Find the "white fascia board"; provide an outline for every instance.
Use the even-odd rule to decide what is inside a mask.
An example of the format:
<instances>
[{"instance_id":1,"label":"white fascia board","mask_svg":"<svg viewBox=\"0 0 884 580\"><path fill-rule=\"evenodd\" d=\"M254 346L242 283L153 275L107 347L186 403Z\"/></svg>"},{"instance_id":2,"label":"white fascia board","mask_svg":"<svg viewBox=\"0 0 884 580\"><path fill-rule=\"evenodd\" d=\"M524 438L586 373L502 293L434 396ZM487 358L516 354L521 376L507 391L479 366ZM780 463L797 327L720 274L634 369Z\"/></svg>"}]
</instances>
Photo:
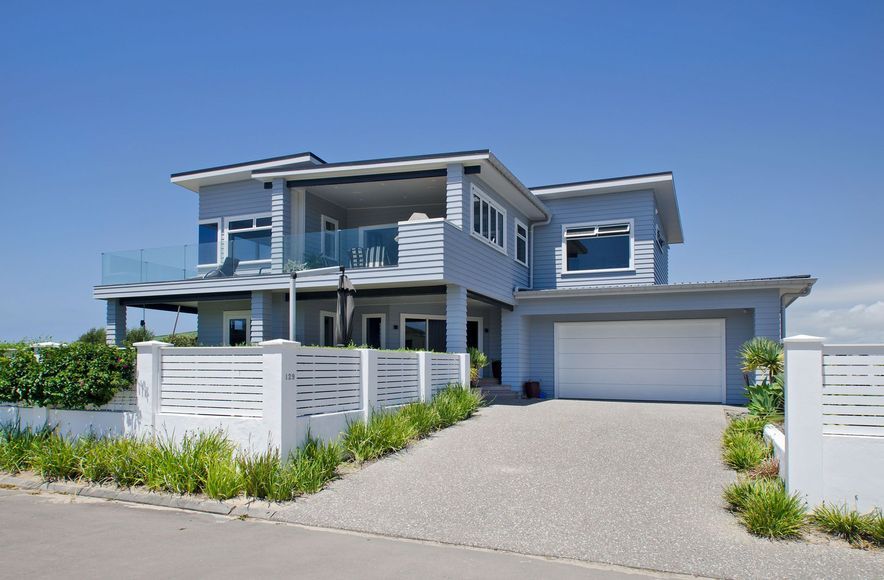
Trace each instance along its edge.
<instances>
[{"instance_id":1,"label":"white fascia board","mask_svg":"<svg viewBox=\"0 0 884 580\"><path fill-rule=\"evenodd\" d=\"M580 183L567 185L535 188L530 191L541 197L548 196L553 197L567 197L571 195L581 195L597 193L606 193L620 191L625 191L644 188L648 188L665 183L670 183L674 180L670 174L665 174L640 177L608 180L588 183Z\"/></svg>"},{"instance_id":2,"label":"white fascia board","mask_svg":"<svg viewBox=\"0 0 884 580\"><path fill-rule=\"evenodd\" d=\"M427 159L381 162L331 167L321 167L300 169L268 173L252 176L256 180L268 181L274 178L331 177L347 176L367 171L373 171L382 173L389 172L396 172L403 169L414 170L439 168L454 163L460 163L472 161L483 161L488 159L489 153Z\"/></svg>"},{"instance_id":3,"label":"white fascia board","mask_svg":"<svg viewBox=\"0 0 884 580\"><path fill-rule=\"evenodd\" d=\"M249 178L252 171L271 168L294 163L308 162L314 159L311 155L307 155L293 157L266 162L257 163L207 171L176 176L169 179L172 183L181 185L193 191L198 191L201 180L207 180L234 176L238 174L242 175L243 179Z\"/></svg>"},{"instance_id":4,"label":"white fascia board","mask_svg":"<svg viewBox=\"0 0 884 580\"><path fill-rule=\"evenodd\" d=\"M595 296L613 294L632 294L677 293L707 291L778 289L782 291L791 292L809 290L816 281L815 277L804 279L774 279L770 280L694 283L658 285L615 286L609 287L519 291L514 294L519 299L533 299Z\"/></svg>"}]
</instances>

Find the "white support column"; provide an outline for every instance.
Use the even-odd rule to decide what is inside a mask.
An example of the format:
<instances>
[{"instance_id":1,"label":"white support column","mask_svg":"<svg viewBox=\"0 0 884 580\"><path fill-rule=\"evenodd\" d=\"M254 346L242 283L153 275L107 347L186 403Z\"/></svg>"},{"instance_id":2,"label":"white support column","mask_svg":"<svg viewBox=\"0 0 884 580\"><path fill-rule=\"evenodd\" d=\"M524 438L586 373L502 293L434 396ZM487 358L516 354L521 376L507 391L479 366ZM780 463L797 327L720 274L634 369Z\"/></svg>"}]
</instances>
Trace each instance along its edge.
<instances>
[{"instance_id":1,"label":"white support column","mask_svg":"<svg viewBox=\"0 0 884 580\"><path fill-rule=\"evenodd\" d=\"M464 170L463 164L449 164L447 168L446 199L446 220L450 223L464 230L464 224L468 221L469 209L466 205Z\"/></svg>"},{"instance_id":2,"label":"white support column","mask_svg":"<svg viewBox=\"0 0 884 580\"><path fill-rule=\"evenodd\" d=\"M138 416L138 424L135 431L140 435L154 436L156 427L156 415L160 410L162 365L162 348L172 344L159 341L138 342L133 345L136 349L136 389Z\"/></svg>"},{"instance_id":3,"label":"white support column","mask_svg":"<svg viewBox=\"0 0 884 580\"><path fill-rule=\"evenodd\" d=\"M357 349L361 355L361 375L362 397L362 406L363 418L366 422L377 407L377 363L378 351L370 349Z\"/></svg>"},{"instance_id":4,"label":"white support column","mask_svg":"<svg viewBox=\"0 0 884 580\"><path fill-rule=\"evenodd\" d=\"M460 360L460 382L464 389L470 389L470 359L469 354L463 353L465 354L459 354Z\"/></svg>"},{"instance_id":5,"label":"white support column","mask_svg":"<svg viewBox=\"0 0 884 580\"><path fill-rule=\"evenodd\" d=\"M823 339L819 337L800 335L784 339L785 371L785 418L786 452L785 480L788 492L797 491L804 495L809 505L813 507L820 503L823 497L823 427L822 404L823 370Z\"/></svg>"},{"instance_id":6,"label":"white support column","mask_svg":"<svg viewBox=\"0 0 884 580\"><path fill-rule=\"evenodd\" d=\"M107 299L106 330L106 341L108 345L115 346L123 345L126 333L127 317L126 307L120 304L120 299Z\"/></svg>"},{"instance_id":7,"label":"white support column","mask_svg":"<svg viewBox=\"0 0 884 580\"><path fill-rule=\"evenodd\" d=\"M298 417L297 398L297 354L300 343L279 339L259 343L263 350L263 410L262 417L265 428L269 435L270 445L279 449L281 460L286 461L290 452L302 444L306 435L306 429L302 426L304 420Z\"/></svg>"},{"instance_id":8,"label":"white support column","mask_svg":"<svg viewBox=\"0 0 884 580\"><path fill-rule=\"evenodd\" d=\"M431 370L433 354L428 352L417 352L418 361L419 389L420 402L428 402L432 400L432 381Z\"/></svg>"},{"instance_id":9,"label":"white support column","mask_svg":"<svg viewBox=\"0 0 884 580\"><path fill-rule=\"evenodd\" d=\"M467 293L466 288L462 286L449 284L446 290L446 352L459 353L467 352Z\"/></svg>"},{"instance_id":10,"label":"white support column","mask_svg":"<svg viewBox=\"0 0 884 580\"><path fill-rule=\"evenodd\" d=\"M291 220L291 196L286 188L284 179L279 178L272 181L271 204L272 231L271 238L271 273L278 274L283 272L285 253L285 245L286 237L290 234Z\"/></svg>"},{"instance_id":11,"label":"white support column","mask_svg":"<svg viewBox=\"0 0 884 580\"><path fill-rule=\"evenodd\" d=\"M252 291L251 296L251 310L250 333L249 343L257 344L262 342L269 337L271 332L272 298L272 293L265 290L263 291Z\"/></svg>"}]
</instances>

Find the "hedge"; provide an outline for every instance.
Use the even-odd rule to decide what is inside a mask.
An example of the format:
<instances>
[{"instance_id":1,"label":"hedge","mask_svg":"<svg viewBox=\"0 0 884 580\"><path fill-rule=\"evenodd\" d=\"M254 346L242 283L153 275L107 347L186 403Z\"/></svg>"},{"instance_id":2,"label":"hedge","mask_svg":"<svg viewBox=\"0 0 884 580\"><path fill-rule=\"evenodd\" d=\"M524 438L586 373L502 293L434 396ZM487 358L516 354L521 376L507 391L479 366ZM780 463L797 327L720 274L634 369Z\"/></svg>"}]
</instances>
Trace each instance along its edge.
<instances>
[{"instance_id":1,"label":"hedge","mask_svg":"<svg viewBox=\"0 0 884 580\"><path fill-rule=\"evenodd\" d=\"M135 376L135 352L132 348L122 349L105 345L75 342L68 345L41 349L39 359L30 347L20 346L0 352L0 401L36 406L81 409L91 406L100 406L109 402L117 392L133 385Z\"/></svg>"}]
</instances>

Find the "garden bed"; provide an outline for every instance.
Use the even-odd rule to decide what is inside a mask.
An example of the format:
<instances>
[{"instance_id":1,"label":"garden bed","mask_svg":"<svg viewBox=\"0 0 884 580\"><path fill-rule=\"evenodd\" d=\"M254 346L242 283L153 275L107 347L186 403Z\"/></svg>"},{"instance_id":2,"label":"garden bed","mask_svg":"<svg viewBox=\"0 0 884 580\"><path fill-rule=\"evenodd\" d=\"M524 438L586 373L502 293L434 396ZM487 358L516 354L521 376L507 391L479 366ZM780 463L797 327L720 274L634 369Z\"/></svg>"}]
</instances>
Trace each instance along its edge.
<instances>
[{"instance_id":1,"label":"garden bed","mask_svg":"<svg viewBox=\"0 0 884 580\"><path fill-rule=\"evenodd\" d=\"M318 492L342 473L406 447L411 443L472 416L483 403L480 393L457 387L442 390L430 403L410 403L393 412L374 413L366 424L360 421L351 423L338 441L324 443L311 439L283 461L274 448L255 455L240 453L221 431L188 434L177 445L165 440L82 437L72 442L47 428L36 432L10 425L0 428L0 470L13 474L29 472L44 482L75 481L82 484L193 496L204 496L215 500L246 499L251 498L277 502L290 501L301 495Z\"/></svg>"}]
</instances>

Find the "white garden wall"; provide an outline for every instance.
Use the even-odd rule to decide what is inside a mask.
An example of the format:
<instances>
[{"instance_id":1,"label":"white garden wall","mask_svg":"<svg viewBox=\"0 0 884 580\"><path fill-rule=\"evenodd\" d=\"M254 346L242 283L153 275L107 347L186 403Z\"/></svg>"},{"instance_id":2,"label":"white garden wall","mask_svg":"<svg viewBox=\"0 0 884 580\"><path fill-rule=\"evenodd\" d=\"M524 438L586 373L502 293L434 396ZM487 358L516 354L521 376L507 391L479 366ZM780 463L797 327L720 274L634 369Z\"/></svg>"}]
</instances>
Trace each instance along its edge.
<instances>
[{"instance_id":1,"label":"white garden wall","mask_svg":"<svg viewBox=\"0 0 884 580\"><path fill-rule=\"evenodd\" d=\"M852 507L862 511L884 507L884 345L824 345L821 337L797 336L785 339L786 436L784 477L789 490L802 492L811 506L824 502Z\"/></svg>"}]
</instances>

